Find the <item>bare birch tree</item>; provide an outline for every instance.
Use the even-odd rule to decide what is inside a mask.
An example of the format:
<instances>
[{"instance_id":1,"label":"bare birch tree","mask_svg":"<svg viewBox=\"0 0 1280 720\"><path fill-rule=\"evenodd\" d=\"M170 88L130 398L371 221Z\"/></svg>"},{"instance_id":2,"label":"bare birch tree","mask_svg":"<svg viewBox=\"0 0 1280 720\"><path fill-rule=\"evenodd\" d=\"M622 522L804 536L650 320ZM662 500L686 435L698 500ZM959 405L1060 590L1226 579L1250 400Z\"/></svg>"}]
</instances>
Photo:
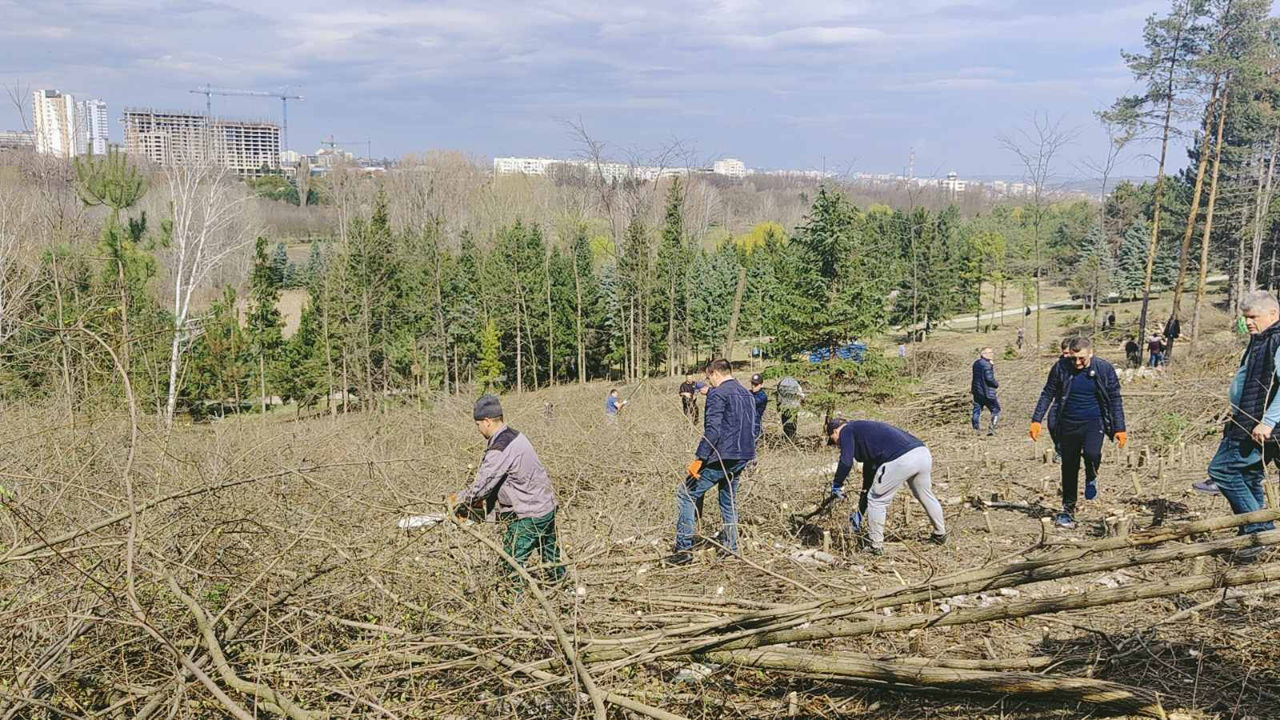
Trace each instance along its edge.
<instances>
[{"instance_id":1,"label":"bare birch tree","mask_svg":"<svg viewBox=\"0 0 1280 720\"><path fill-rule=\"evenodd\" d=\"M248 197L234 183L227 169L213 164L192 162L168 165L163 170L172 215L168 231L168 249L165 257L172 291L172 312L173 332L168 373L168 387L164 418L166 427L171 426L177 400L179 367L193 335L192 300L214 270L240 250L248 246L254 236L244 218Z\"/></svg>"},{"instance_id":2,"label":"bare birch tree","mask_svg":"<svg viewBox=\"0 0 1280 720\"><path fill-rule=\"evenodd\" d=\"M1047 114L1042 116L1038 114L1032 117L1031 128L1023 128L1012 134L1001 135L997 139L1002 146L1016 157L1023 168L1025 181L1031 188L1034 267L1033 271L1034 301L1037 307L1036 322L1036 347L1040 346L1042 329L1041 314L1038 310L1041 303L1041 277L1043 273L1042 255L1045 217L1049 209L1053 163L1064 147L1073 141L1074 133L1062 129L1060 121L1051 121Z\"/></svg>"}]
</instances>

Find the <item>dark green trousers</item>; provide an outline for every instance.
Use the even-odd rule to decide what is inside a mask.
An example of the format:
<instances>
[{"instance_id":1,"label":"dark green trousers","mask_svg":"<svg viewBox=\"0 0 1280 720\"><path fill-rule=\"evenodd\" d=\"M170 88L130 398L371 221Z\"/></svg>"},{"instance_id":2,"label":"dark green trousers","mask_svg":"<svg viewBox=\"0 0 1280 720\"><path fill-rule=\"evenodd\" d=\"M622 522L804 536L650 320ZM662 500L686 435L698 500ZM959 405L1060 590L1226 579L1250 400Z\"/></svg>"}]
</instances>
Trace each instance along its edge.
<instances>
[{"instance_id":1,"label":"dark green trousers","mask_svg":"<svg viewBox=\"0 0 1280 720\"><path fill-rule=\"evenodd\" d=\"M558 581L564 577L565 570L560 561L555 520L556 510L552 511L543 516L535 518L519 518L510 513L504 514L503 519L508 520L504 536L504 550L522 566L527 568L529 559L536 549L540 556L542 564L547 565L551 581ZM517 575L512 568L506 567L506 573L511 576Z\"/></svg>"}]
</instances>

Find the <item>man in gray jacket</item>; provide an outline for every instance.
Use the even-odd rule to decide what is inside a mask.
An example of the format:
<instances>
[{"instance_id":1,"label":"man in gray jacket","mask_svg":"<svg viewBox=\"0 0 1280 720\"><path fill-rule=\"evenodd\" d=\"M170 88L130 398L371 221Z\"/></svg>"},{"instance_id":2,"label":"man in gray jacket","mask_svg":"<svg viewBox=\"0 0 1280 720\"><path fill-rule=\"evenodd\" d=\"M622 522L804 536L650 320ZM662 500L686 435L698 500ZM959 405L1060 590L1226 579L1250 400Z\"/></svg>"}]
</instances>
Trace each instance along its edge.
<instances>
[{"instance_id":1,"label":"man in gray jacket","mask_svg":"<svg viewBox=\"0 0 1280 720\"><path fill-rule=\"evenodd\" d=\"M551 579L558 582L566 573L560 563L555 520L557 503L552 483L527 437L506 425L499 399L496 395L483 395L475 404L473 415L478 431L489 441L472 485L451 498L455 514L466 517L473 505L483 505L488 519L505 521L504 550L524 567L535 549L539 552L543 564L549 566Z\"/></svg>"}]
</instances>

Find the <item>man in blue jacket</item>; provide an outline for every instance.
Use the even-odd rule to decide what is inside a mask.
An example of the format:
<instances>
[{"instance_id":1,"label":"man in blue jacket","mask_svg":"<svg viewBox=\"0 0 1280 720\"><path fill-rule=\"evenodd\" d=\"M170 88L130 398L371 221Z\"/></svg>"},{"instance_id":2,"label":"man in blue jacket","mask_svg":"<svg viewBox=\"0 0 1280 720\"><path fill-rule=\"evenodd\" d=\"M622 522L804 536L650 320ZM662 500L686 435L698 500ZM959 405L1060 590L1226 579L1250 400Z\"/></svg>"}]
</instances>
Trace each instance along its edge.
<instances>
[{"instance_id":1,"label":"man in blue jacket","mask_svg":"<svg viewBox=\"0 0 1280 720\"><path fill-rule=\"evenodd\" d=\"M993 364L994 350L990 347L983 347L978 358L973 364L972 371L971 392L973 397L972 426L975 431L980 431L981 415L984 408L990 410L991 418L987 434L993 436L1001 413L996 391L999 385L995 377Z\"/></svg>"},{"instance_id":2,"label":"man in blue jacket","mask_svg":"<svg viewBox=\"0 0 1280 720\"><path fill-rule=\"evenodd\" d=\"M906 483L926 512L934 529L929 541L945 545L946 538L942 507L931 489L932 456L922 441L907 432L882 422L833 419L828 422L826 430L830 444L839 446L840 454L831 492L837 498L844 498L843 486L855 463L862 463L863 475L859 509L849 516L855 532L861 530L862 519L865 515L868 541L865 549L874 556L883 554L883 532L887 511L897 491Z\"/></svg>"},{"instance_id":3,"label":"man in blue jacket","mask_svg":"<svg viewBox=\"0 0 1280 720\"><path fill-rule=\"evenodd\" d=\"M731 366L726 359L716 359L707 365L706 374L710 388L707 393L704 411L704 431L686 476L677 489L677 517L674 553L663 561L669 565L685 565L692 561L691 551L698 505L702 497L713 487L717 488L723 527L720 536L724 548L730 553L737 554L737 513L736 502L739 476L755 457L755 440L754 427L755 403L751 393L733 378Z\"/></svg>"},{"instance_id":4,"label":"man in blue jacket","mask_svg":"<svg viewBox=\"0 0 1280 720\"><path fill-rule=\"evenodd\" d=\"M1103 441L1107 437L1114 439L1120 448L1126 447L1127 437L1119 380L1113 366L1105 360L1095 357L1091 340L1085 336L1072 337L1070 345L1072 364L1068 370L1056 366L1051 371L1032 416L1030 436L1037 441L1042 429L1041 423L1051 403L1057 406L1057 438L1062 454L1062 490L1063 510L1054 518L1057 526L1070 529L1075 527L1074 515L1078 493L1078 478L1082 458L1086 476L1085 498L1092 501L1097 495L1097 472L1100 465Z\"/></svg>"},{"instance_id":5,"label":"man in blue jacket","mask_svg":"<svg viewBox=\"0 0 1280 720\"><path fill-rule=\"evenodd\" d=\"M751 394L754 399L754 434L757 441L763 436L763 419L769 400L767 392L763 388L763 380L762 375L757 373L752 375L751 380Z\"/></svg>"}]
</instances>

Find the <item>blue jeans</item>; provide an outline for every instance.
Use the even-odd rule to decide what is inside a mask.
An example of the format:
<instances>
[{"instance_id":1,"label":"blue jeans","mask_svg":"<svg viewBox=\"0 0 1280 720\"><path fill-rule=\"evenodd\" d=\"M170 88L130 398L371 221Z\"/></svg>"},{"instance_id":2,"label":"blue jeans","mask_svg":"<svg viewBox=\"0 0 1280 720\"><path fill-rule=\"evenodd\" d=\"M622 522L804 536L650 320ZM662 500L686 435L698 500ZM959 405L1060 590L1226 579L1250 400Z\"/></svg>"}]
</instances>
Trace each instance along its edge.
<instances>
[{"instance_id":1,"label":"blue jeans","mask_svg":"<svg viewBox=\"0 0 1280 720\"><path fill-rule=\"evenodd\" d=\"M975 396L973 401L972 416L972 426L975 430L980 429L980 424L981 414L984 408L989 410L992 416L991 425L993 430L998 420L1001 410L998 400L995 398L979 398Z\"/></svg>"},{"instance_id":2,"label":"blue jeans","mask_svg":"<svg viewBox=\"0 0 1280 720\"><path fill-rule=\"evenodd\" d=\"M1251 440L1241 440L1224 436L1215 455L1208 466L1207 473L1212 480L1216 482L1221 492L1227 499L1234 514L1244 514L1265 508L1265 497L1262 485L1265 475L1264 459L1261 448ZM1274 529L1272 522L1247 524L1240 529L1240 535Z\"/></svg>"},{"instance_id":3,"label":"blue jeans","mask_svg":"<svg viewBox=\"0 0 1280 720\"><path fill-rule=\"evenodd\" d=\"M737 513L736 504L739 474L751 463L745 460L729 460L722 462L708 462L701 471L699 479L688 475L677 489L677 519L675 549L677 553L691 550L698 507L703 496L714 487L718 487L718 497L723 526L721 543L730 551L737 553Z\"/></svg>"}]
</instances>

